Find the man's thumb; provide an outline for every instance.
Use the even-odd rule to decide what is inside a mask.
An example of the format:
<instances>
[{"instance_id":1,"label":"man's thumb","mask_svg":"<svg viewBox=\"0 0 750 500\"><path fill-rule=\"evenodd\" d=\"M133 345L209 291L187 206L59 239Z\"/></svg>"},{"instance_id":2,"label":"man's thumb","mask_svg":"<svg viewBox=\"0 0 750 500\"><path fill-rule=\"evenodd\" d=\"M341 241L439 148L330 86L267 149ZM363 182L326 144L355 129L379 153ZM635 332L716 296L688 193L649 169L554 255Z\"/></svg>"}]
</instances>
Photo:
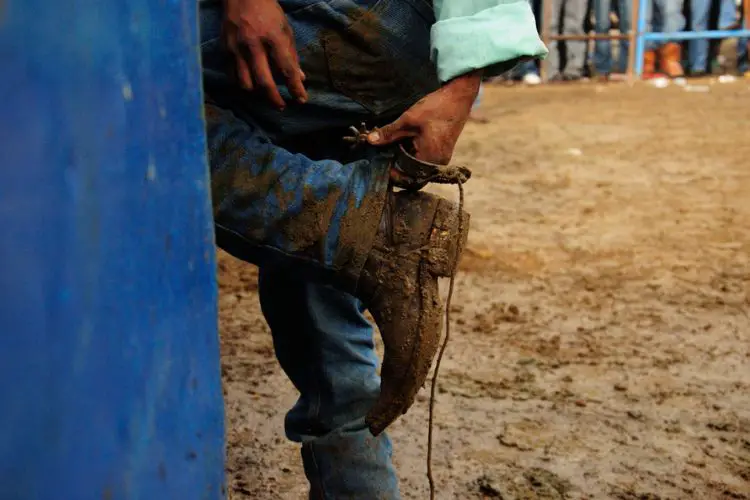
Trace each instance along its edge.
<instances>
[{"instance_id":1,"label":"man's thumb","mask_svg":"<svg viewBox=\"0 0 750 500\"><path fill-rule=\"evenodd\" d=\"M384 145L393 143L411 135L404 126L403 121L400 119L381 128L377 128L368 134L367 139L371 145Z\"/></svg>"}]
</instances>

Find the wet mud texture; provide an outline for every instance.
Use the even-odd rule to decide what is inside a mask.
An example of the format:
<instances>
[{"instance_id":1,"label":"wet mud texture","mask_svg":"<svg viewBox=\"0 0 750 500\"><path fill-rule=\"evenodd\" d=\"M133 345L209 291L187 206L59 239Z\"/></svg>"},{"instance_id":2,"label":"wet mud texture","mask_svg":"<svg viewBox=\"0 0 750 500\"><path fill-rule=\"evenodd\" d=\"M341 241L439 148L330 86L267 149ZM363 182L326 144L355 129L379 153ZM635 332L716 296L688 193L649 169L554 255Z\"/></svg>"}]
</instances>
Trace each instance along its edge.
<instances>
[{"instance_id":1,"label":"wet mud texture","mask_svg":"<svg viewBox=\"0 0 750 500\"><path fill-rule=\"evenodd\" d=\"M411 407L417 394L424 384L428 375L440 341L444 309L439 293L438 278L453 276L459 246L465 242L469 226L469 216L463 213L459 226L458 207L429 193L402 191L391 195L385 209L384 218L375 246L364 268L360 283L359 296L368 307L381 332L384 348L381 376L381 393L365 419L372 434L378 435Z\"/></svg>"},{"instance_id":2,"label":"wet mud texture","mask_svg":"<svg viewBox=\"0 0 750 500\"><path fill-rule=\"evenodd\" d=\"M232 232L233 249L229 249L217 238L221 247L244 256L246 260L256 263L263 262L263 245L271 245L280 238L284 245L280 249L298 258L298 262L313 260L340 270L352 292L358 274L364 264L379 224L386 194L387 172L363 165L359 169L373 168L369 172L354 174L346 166L336 165L345 174L311 172L302 179L286 171L300 166L284 167L283 160L299 162L291 153L271 146L267 139L254 133L253 125L241 121L230 112L206 103L205 112L211 169L213 213L216 224ZM345 180L351 185L356 177L369 186L369 192L359 200L352 187L345 192L338 188ZM339 209L343 213L338 222L338 233L332 237L331 222ZM325 194L317 191L335 180L339 185L329 185ZM328 255L335 244L333 255Z\"/></svg>"},{"instance_id":3,"label":"wet mud texture","mask_svg":"<svg viewBox=\"0 0 750 500\"><path fill-rule=\"evenodd\" d=\"M454 335L443 363L436 418L435 471L440 499L749 499L750 495L750 195L748 107L750 88L744 83L712 86L709 93L690 93L676 88L564 86L537 89L489 88L483 106L492 123L468 125L453 161L471 167L474 176L466 186L472 230L459 273L453 309ZM254 269L223 255L220 260L222 352L228 423L228 488L233 499L304 499L307 491L297 446L285 440L282 418L297 396L274 359L270 337L258 307ZM390 431L404 499L427 499L425 471L427 390L422 390L410 412L398 420ZM454 198L456 189L442 185L435 190Z\"/></svg>"}]
</instances>

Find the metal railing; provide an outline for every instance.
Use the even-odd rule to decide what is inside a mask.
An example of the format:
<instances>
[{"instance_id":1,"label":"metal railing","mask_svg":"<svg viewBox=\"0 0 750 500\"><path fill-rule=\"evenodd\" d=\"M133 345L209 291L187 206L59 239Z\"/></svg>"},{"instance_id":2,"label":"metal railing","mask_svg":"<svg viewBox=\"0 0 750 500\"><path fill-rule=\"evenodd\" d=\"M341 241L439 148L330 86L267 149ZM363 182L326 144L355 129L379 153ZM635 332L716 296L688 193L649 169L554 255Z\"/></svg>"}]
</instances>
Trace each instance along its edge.
<instances>
[{"instance_id":1,"label":"metal railing","mask_svg":"<svg viewBox=\"0 0 750 500\"><path fill-rule=\"evenodd\" d=\"M541 37L546 46L551 41L582 41L605 40L629 40L628 64L626 73L628 82L632 83L642 75L644 63L645 46L647 41L677 41L703 39L738 38L750 38L750 0L743 0L743 18L744 29L672 32L670 33L646 32L646 25L650 0L633 0L631 12L631 32L624 34L599 34L591 33L583 35L556 35L550 34L550 24L553 14L552 0L545 0L542 7ZM543 81L547 81L549 76L549 65L547 61L542 61L540 69L540 74Z\"/></svg>"}]
</instances>

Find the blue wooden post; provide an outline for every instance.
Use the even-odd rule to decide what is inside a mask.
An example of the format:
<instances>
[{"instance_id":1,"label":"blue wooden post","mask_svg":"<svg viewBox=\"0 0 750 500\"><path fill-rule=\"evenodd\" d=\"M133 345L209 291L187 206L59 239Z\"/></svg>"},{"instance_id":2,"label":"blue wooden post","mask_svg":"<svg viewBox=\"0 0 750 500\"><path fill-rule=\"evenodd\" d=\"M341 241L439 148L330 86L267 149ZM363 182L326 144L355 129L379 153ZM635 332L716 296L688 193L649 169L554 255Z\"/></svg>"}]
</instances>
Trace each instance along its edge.
<instances>
[{"instance_id":1,"label":"blue wooden post","mask_svg":"<svg viewBox=\"0 0 750 500\"><path fill-rule=\"evenodd\" d=\"M218 345L214 247L201 106L196 1L156 0L103 1L99 0L0 0L0 214L0 500L167 500L218 499L224 497L224 433Z\"/></svg>"},{"instance_id":2,"label":"blue wooden post","mask_svg":"<svg viewBox=\"0 0 750 500\"><path fill-rule=\"evenodd\" d=\"M646 27L649 16L652 12L652 9L650 4L654 0L640 0L638 3L638 9L636 33L635 62L635 71L636 77L640 78L643 72L645 48L645 39L643 35L646 33Z\"/></svg>"}]
</instances>

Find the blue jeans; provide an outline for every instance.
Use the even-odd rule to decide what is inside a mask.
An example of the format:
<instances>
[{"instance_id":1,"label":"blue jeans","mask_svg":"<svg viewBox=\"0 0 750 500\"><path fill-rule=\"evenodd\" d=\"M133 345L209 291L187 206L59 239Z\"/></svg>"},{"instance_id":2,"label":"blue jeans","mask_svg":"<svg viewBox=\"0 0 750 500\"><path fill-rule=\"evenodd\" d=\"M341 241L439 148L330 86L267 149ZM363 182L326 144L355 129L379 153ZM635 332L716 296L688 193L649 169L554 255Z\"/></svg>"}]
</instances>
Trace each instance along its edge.
<instances>
[{"instance_id":1,"label":"blue jeans","mask_svg":"<svg viewBox=\"0 0 750 500\"><path fill-rule=\"evenodd\" d=\"M287 415L285 422L287 438L303 443L302 454L304 469L311 486L310 499L371 498L400 499L397 479L391 460L391 441L385 433L374 438L365 425L364 417L379 393L380 381L376 372L378 361L374 348L372 327L364 316L361 304L349 295L333 288L304 281L288 270L261 268L259 287L261 306L272 332L276 355L282 367L300 393L298 401Z\"/></svg>"},{"instance_id":2,"label":"blue jeans","mask_svg":"<svg viewBox=\"0 0 750 500\"><path fill-rule=\"evenodd\" d=\"M738 57L738 70L743 73L745 72L750 71L750 62L748 52L748 44L750 40L746 38L738 40L737 59Z\"/></svg>"},{"instance_id":3,"label":"blue jeans","mask_svg":"<svg viewBox=\"0 0 750 500\"><path fill-rule=\"evenodd\" d=\"M309 96L307 105L290 104L283 113L272 108L263 97L241 90L232 74L233 59L219 42L221 2L201 3L201 29L208 146L218 244L236 256L260 265L260 300L281 366L300 392L299 399L284 422L288 439L301 443L304 468L311 487L311 499L365 498L397 499L401 497L391 459L391 442L385 433L373 438L363 419L380 391L372 325L364 318L362 304L346 291L352 291L379 224L387 187L389 153L365 147L353 151L341 140L347 126L365 121L371 126L389 122L439 85L430 57L430 28L434 21L430 4L421 0L342 0L331 3L314 0L279 0L293 29ZM315 281L318 272L329 277L348 269L343 284L335 289ZM289 97L287 88L280 86L281 95Z\"/></svg>"},{"instance_id":4,"label":"blue jeans","mask_svg":"<svg viewBox=\"0 0 750 500\"><path fill-rule=\"evenodd\" d=\"M685 26L685 19L682 10L683 3L682 0L645 0L649 3L647 4L646 23L646 32L657 32L668 33L682 31ZM646 44L646 50L654 50L666 42L654 41L648 41Z\"/></svg>"},{"instance_id":5,"label":"blue jeans","mask_svg":"<svg viewBox=\"0 0 750 500\"><path fill-rule=\"evenodd\" d=\"M703 72L707 70L708 62L709 40L704 39L702 40L691 40L689 43L689 67L692 72ZM712 4L712 0L691 0L691 18L690 29L693 31L706 31L709 27L709 17ZM720 0L720 8L718 24L718 29L725 29L731 26L735 21L736 6L733 0Z\"/></svg>"},{"instance_id":6,"label":"blue jeans","mask_svg":"<svg viewBox=\"0 0 750 500\"><path fill-rule=\"evenodd\" d=\"M611 26L610 19L611 6L614 1L618 1L619 19L619 29L622 34L628 34L631 29L631 0L594 0L595 22L595 32L598 34L608 34ZM613 72L626 73L628 62L629 42L624 40L620 42L620 47L618 59L613 69L612 58L611 40L596 40L594 54L594 66L598 74L609 74Z\"/></svg>"},{"instance_id":7,"label":"blue jeans","mask_svg":"<svg viewBox=\"0 0 750 500\"><path fill-rule=\"evenodd\" d=\"M481 106L481 103L484 91L484 86L483 83L480 87L474 102L472 106L472 111L476 110L477 109Z\"/></svg>"},{"instance_id":8,"label":"blue jeans","mask_svg":"<svg viewBox=\"0 0 750 500\"><path fill-rule=\"evenodd\" d=\"M518 66L514 68L511 74L514 77L522 78L528 74L532 74L539 75L539 72L536 61L530 60L519 64Z\"/></svg>"}]
</instances>

